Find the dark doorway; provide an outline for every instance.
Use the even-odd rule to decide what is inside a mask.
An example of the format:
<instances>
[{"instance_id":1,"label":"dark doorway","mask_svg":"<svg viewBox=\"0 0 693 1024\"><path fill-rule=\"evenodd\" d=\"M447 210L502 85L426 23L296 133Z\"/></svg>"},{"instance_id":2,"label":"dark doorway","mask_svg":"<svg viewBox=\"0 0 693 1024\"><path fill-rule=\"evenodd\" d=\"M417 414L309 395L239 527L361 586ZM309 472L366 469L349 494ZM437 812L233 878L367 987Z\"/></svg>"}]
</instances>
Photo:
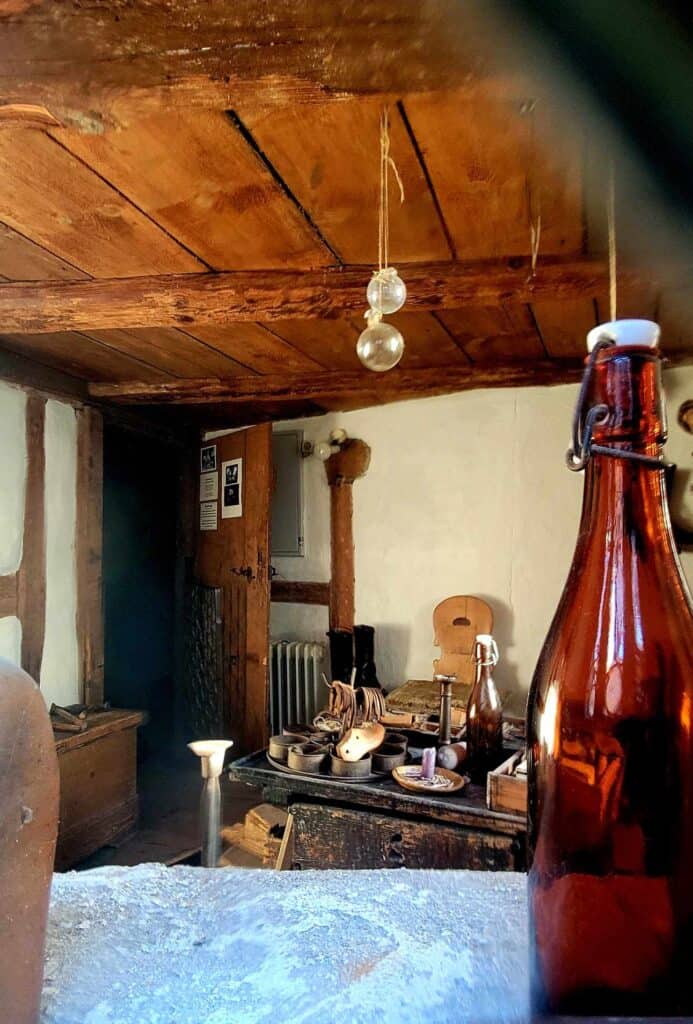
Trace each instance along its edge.
<instances>
[{"instance_id":1,"label":"dark doorway","mask_svg":"<svg viewBox=\"0 0 693 1024\"><path fill-rule=\"evenodd\" d=\"M168 755L176 739L174 672L175 632L175 582L176 554L177 452L170 447L148 436L109 425L104 428L104 508L103 541L105 697L114 707L146 710L149 722L140 729L140 764L153 756Z\"/></svg>"}]
</instances>

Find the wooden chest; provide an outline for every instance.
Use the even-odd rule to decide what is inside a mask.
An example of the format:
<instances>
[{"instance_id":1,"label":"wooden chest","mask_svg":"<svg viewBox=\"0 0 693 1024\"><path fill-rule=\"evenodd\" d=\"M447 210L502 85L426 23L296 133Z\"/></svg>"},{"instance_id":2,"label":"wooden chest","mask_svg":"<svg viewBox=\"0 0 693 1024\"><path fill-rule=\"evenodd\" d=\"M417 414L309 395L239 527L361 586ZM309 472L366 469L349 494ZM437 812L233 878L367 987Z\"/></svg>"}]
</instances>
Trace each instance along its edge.
<instances>
[{"instance_id":1,"label":"wooden chest","mask_svg":"<svg viewBox=\"0 0 693 1024\"><path fill-rule=\"evenodd\" d=\"M291 806L293 847L291 867L295 869L315 869L338 868L353 869L388 868L448 868L453 865L457 868L478 870L511 871L516 869L516 847L511 837L458 826L355 810L336 805L295 803Z\"/></svg>"},{"instance_id":2,"label":"wooden chest","mask_svg":"<svg viewBox=\"0 0 693 1024\"><path fill-rule=\"evenodd\" d=\"M90 716L88 728L82 733L55 733L60 775L60 819L56 859L56 870L65 870L106 844L119 842L136 828L138 813L137 781L137 728L145 718L141 712L112 710Z\"/></svg>"}]
</instances>

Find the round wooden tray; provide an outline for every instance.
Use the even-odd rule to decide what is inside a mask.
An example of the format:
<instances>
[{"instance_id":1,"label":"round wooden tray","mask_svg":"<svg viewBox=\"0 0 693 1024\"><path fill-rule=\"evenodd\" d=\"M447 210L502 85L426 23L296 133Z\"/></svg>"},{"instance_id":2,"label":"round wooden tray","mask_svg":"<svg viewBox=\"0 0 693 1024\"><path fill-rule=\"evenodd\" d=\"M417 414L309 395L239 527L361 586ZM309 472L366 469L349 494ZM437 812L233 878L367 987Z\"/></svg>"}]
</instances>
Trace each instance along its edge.
<instances>
[{"instance_id":1,"label":"round wooden tray","mask_svg":"<svg viewBox=\"0 0 693 1024\"><path fill-rule=\"evenodd\" d=\"M312 772L301 771L291 768L286 764L280 762L271 757L267 751L266 756L269 763L278 770L286 774L337 782L344 782L350 784L377 781L382 780L389 773L373 773L366 776L356 777L342 776L334 775L330 771Z\"/></svg>"},{"instance_id":2,"label":"round wooden tray","mask_svg":"<svg viewBox=\"0 0 693 1024\"><path fill-rule=\"evenodd\" d=\"M436 766L435 774L442 777L450 782L450 786L434 786L427 782L421 780L413 773L422 771L420 765L403 765L392 770L392 776L399 785L403 788L420 794L424 793L428 795L447 795L460 790L468 783L469 778L458 774L450 770Z\"/></svg>"}]
</instances>

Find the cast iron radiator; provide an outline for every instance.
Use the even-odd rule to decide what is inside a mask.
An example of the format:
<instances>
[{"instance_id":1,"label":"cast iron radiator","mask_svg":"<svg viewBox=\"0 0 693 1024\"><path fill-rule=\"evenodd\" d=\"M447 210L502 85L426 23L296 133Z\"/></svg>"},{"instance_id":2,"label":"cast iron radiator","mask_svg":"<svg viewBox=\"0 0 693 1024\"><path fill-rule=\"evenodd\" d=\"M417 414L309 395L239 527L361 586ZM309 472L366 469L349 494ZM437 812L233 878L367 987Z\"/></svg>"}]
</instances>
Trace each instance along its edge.
<instances>
[{"instance_id":1,"label":"cast iron radiator","mask_svg":"<svg viewBox=\"0 0 693 1024\"><path fill-rule=\"evenodd\" d=\"M326 650L320 643L277 641L270 644L270 726L272 735L279 734L285 725L293 723L310 723L315 714L327 703L327 692L321 677L322 665Z\"/></svg>"},{"instance_id":2,"label":"cast iron radiator","mask_svg":"<svg viewBox=\"0 0 693 1024\"><path fill-rule=\"evenodd\" d=\"M220 588L209 587L194 582L187 585L185 599L185 649L184 692L186 724L193 739L217 738L224 735L224 707L222 593Z\"/></svg>"}]
</instances>

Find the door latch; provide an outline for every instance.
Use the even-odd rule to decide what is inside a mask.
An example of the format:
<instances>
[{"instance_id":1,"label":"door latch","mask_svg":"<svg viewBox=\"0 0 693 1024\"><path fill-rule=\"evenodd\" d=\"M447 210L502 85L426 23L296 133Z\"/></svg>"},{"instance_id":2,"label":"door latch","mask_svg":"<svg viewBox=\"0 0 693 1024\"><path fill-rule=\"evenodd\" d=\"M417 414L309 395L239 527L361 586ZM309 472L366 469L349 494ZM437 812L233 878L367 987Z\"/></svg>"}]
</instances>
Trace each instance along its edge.
<instances>
[{"instance_id":1,"label":"door latch","mask_svg":"<svg viewBox=\"0 0 693 1024\"><path fill-rule=\"evenodd\" d=\"M235 575L245 577L249 581L255 579L255 575L252 568L250 566L240 567L242 568L231 567L230 572Z\"/></svg>"}]
</instances>

